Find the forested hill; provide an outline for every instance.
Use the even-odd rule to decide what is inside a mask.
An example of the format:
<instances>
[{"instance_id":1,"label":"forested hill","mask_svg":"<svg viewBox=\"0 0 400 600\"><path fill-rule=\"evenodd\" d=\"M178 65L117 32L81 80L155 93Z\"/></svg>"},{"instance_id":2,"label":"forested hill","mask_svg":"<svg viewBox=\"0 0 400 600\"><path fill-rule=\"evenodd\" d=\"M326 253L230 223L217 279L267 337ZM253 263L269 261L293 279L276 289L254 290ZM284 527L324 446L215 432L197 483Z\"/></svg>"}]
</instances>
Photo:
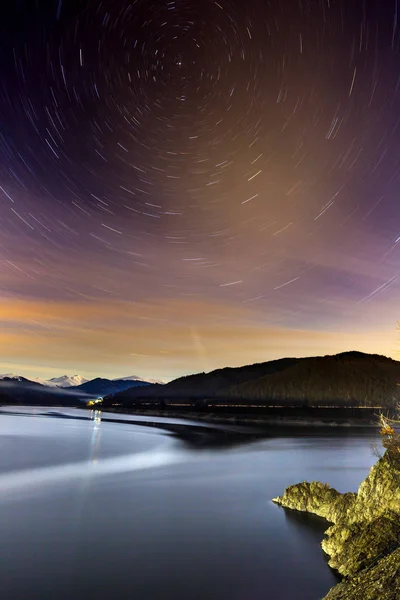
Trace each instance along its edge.
<instances>
[{"instance_id":1,"label":"forested hill","mask_svg":"<svg viewBox=\"0 0 400 600\"><path fill-rule=\"evenodd\" d=\"M269 373L275 373L287 368L290 365L295 363L297 359L290 358L280 359L280 360L234 368L229 367L213 371L209 373L200 373L181 377L167 384L161 385L157 384L134 390L130 389L109 397L114 399L118 399L118 402L136 398L165 398L172 399L176 398L191 399L202 399L211 397L233 385L237 385L257 379Z\"/></svg>"},{"instance_id":2,"label":"forested hill","mask_svg":"<svg viewBox=\"0 0 400 600\"><path fill-rule=\"evenodd\" d=\"M213 404L236 403L300 405L384 406L391 407L400 400L400 362L382 356L365 354L357 352L348 352L332 356L301 358L287 358L243 367L219 369L207 374L203 373L179 378L163 386L153 385L143 389L129 390L105 398L105 406L116 403L132 407L142 401L165 401L183 399L196 403L207 401Z\"/></svg>"},{"instance_id":3,"label":"forested hill","mask_svg":"<svg viewBox=\"0 0 400 600\"><path fill-rule=\"evenodd\" d=\"M300 359L282 372L264 376L254 381L232 386L223 391L222 396L226 399L238 399L258 402L267 400L281 404L319 405L376 406L394 406L400 399L400 362L394 361L385 357L352 352L333 356Z\"/></svg>"}]
</instances>

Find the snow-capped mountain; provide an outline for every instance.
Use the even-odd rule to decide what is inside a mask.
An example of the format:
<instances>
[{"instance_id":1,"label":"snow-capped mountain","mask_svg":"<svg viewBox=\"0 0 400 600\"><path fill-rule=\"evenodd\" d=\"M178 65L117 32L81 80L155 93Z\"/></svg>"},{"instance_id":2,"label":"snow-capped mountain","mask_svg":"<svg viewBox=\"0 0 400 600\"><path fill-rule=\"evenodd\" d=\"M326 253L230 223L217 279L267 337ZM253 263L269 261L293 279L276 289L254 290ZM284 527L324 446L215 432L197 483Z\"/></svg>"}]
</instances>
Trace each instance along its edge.
<instances>
[{"instance_id":1,"label":"snow-capped mountain","mask_svg":"<svg viewBox=\"0 0 400 600\"><path fill-rule=\"evenodd\" d=\"M69 375L64 375L59 377L53 378L44 383L44 385L48 385L53 386L53 385L64 388L73 387L81 385L89 381L83 377L79 375L67 376Z\"/></svg>"},{"instance_id":2,"label":"snow-capped mountain","mask_svg":"<svg viewBox=\"0 0 400 600\"><path fill-rule=\"evenodd\" d=\"M48 387L56 388L59 387L57 384L50 381L46 380L42 378L37 377L32 380L32 381L41 385Z\"/></svg>"},{"instance_id":3,"label":"snow-capped mountain","mask_svg":"<svg viewBox=\"0 0 400 600\"><path fill-rule=\"evenodd\" d=\"M11 379L15 381L23 381L26 379L18 375L12 373L8 373L6 374L1 374L0 376L0 380L9 379Z\"/></svg>"},{"instance_id":4,"label":"snow-capped mountain","mask_svg":"<svg viewBox=\"0 0 400 600\"><path fill-rule=\"evenodd\" d=\"M0 385L4 384L8 387L10 387L15 390L19 389L23 389L25 390L30 387L30 388L38 390L41 389L43 390L44 386L40 381L31 380L19 375L12 373L5 374L0 374Z\"/></svg>"},{"instance_id":5,"label":"snow-capped mountain","mask_svg":"<svg viewBox=\"0 0 400 600\"><path fill-rule=\"evenodd\" d=\"M82 392L85 394L100 394L104 395L113 393L133 387L165 383L158 380L146 379L133 375L132 376L116 378L112 380L101 378L97 378L89 380L79 375L73 375L71 376L65 375L47 380L38 377L30 379L11 373L0 375L0 381L4 379L7 383L28 385L28 383L53 389L55 391L61 388L68 392Z\"/></svg>"},{"instance_id":6,"label":"snow-capped mountain","mask_svg":"<svg viewBox=\"0 0 400 600\"><path fill-rule=\"evenodd\" d=\"M24 377L13 373L8 373L0 375L0 380L13 380L13 382L29 382L41 385L47 387L56 388L65 387L65 388L74 386L79 385L88 381L79 375L69 376L66 375L61 377L48 380L38 377L30 379Z\"/></svg>"}]
</instances>

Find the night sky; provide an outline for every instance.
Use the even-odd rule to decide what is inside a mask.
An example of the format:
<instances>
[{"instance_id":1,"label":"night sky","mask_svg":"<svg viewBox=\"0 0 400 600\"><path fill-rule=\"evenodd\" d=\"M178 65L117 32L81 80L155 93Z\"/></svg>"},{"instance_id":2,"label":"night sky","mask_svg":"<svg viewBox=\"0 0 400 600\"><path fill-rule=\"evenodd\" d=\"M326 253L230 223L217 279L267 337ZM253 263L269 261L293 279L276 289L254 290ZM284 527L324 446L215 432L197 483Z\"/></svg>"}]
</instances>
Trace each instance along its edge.
<instances>
[{"instance_id":1,"label":"night sky","mask_svg":"<svg viewBox=\"0 0 400 600\"><path fill-rule=\"evenodd\" d=\"M396 356L396 322L400 315L400 4L395 0L135 0L17 0L0 5L0 258L1 280L0 371L50 377L66 372L117 377L134 374L168 380L181 374L290 356L333 353L353 349Z\"/></svg>"}]
</instances>

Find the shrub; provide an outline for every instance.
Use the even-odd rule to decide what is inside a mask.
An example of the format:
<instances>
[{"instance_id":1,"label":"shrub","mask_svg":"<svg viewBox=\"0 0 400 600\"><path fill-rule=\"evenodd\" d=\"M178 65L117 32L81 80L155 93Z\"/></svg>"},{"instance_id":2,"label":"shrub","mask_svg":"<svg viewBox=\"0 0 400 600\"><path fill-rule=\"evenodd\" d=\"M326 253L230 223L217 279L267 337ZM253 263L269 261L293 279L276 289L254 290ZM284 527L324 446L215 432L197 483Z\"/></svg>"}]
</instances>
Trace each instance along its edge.
<instances>
[{"instance_id":1,"label":"shrub","mask_svg":"<svg viewBox=\"0 0 400 600\"><path fill-rule=\"evenodd\" d=\"M380 433L382 437L382 443L383 447L387 449L390 455L394 458L400 458L400 435L393 426L393 424L398 422L393 419L389 419L381 414L380 417Z\"/></svg>"}]
</instances>

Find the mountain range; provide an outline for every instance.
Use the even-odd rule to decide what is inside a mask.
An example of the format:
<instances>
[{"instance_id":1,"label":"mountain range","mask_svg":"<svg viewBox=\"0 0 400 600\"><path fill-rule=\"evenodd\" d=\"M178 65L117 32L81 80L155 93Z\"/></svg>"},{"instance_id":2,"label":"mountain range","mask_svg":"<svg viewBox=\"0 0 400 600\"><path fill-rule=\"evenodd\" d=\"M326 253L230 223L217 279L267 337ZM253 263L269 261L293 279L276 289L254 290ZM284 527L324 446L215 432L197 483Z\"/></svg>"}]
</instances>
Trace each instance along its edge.
<instances>
[{"instance_id":1,"label":"mountain range","mask_svg":"<svg viewBox=\"0 0 400 600\"><path fill-rule=\"evenodd\" d=\"M199 373L178 378L166 384L154 383L133 376L113 380L101 378L85 381L77 376L56 378L42 384L13 374L0 376L0 403L57 404L78 405L82 402L102 397L104 407L117 406L128 408L135 408L145 405L165 408L169 405L190 406L205 409L222 407L243 409L248 406L259 407L279 406L284 407L378 407L394 409L400 402L400 362L383 356L351 351L331 356L300 358L287 358L239 367L218 369L208 373ZM77 385L70 385L79 380L84 382Z\"/></svg>"},{"instance_id":2,"label":"mountain range","mask_svg":"<svg viewBox=\"0 0 400 600\"><path fill-rule=\"evenodd\" d=\"M151 385L144 388L129 389L104 398L103 406L117 405L132 407L142 404L167 406L168 404L184 403L199 407L214 406L250 405L263 406L329 406L354 407L363 406L374 407L379 406L391 408L400 402L400 362L383 356L366 354L359 352L346 352L331 356L300 358L287 358L235 368L218 369L209 373L200 373L179 378L164 385Z\"/></svg>"},{"instance_id":3,"label":"mountain range","mask_svg":"<svg viewBox=\"0 0 400 600\"><path fill-rule=\"evenodd\" d=\"M75 405L95 397L117 393L132 388L150 386L154 380L147 381L139 377L132 376L125 378L111 380L103 378L96 378L89 381L79 375L70 376L66 375L48 380L35 379L31 380L15 374L8 374L0 375L0 401L7 402L15 401L36 404L41 403L50 404L54 403L61 404Z\"/></svg>"}]
</instances>

